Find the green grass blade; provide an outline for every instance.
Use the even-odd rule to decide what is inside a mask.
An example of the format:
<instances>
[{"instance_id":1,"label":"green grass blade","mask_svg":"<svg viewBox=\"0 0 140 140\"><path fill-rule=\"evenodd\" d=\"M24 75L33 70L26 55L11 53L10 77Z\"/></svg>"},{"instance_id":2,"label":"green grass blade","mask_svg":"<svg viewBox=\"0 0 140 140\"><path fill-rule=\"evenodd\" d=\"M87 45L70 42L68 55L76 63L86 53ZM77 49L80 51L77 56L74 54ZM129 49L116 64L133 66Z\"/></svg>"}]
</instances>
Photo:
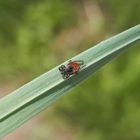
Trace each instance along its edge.
<instances>
[{"instance_id":1,"label":"green grass blade","mask_svg":"<svg viewBox=\"0 0 140 140\"><path fill-rule=\"evenodd\" d=\"M0 137L2 137L9 133L18 127L44 109L59 98L61 96L81 82L94 72L98 70L100 68L105 64L117 56L131 45L131 44L140 39L140 25L138 25L134 27L113 37L102 42L95 46L87 50L73 58L70 60L84 60L85 64L85 65L79 73L78 75L74 76L67 80L64 80L61 75L58 69L58 66L46 73L35 79L29 83L18 89L12 93L7 96L6 96L0 100ZM62 64L67 64L68 62L68 61L64 63Z\"/></svg>"}]
</instances>

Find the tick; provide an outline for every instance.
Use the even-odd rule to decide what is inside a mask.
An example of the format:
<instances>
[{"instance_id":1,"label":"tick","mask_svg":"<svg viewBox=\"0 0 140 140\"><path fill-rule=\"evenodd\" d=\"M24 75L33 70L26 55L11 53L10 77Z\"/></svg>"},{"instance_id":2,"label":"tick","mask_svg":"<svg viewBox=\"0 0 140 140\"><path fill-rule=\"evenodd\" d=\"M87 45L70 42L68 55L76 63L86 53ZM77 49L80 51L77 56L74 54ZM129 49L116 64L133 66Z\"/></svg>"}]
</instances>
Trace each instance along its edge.
<instances>
[{"instance_id":1,"label":"tick","mask_svg":"<svg viewBox=\"0 0 140 140\"><path fill-rule=\"evenodd\" d=\"M84 63L84 61L83 60L79 60L75 61L70 60L68 64L65 66L66 65L62 65L58 68L61 73L63 78L66 79L68 79L71 75L78 74L79 70L81 69L81 65L85 64Z\"/></svg>"}]
</instances>

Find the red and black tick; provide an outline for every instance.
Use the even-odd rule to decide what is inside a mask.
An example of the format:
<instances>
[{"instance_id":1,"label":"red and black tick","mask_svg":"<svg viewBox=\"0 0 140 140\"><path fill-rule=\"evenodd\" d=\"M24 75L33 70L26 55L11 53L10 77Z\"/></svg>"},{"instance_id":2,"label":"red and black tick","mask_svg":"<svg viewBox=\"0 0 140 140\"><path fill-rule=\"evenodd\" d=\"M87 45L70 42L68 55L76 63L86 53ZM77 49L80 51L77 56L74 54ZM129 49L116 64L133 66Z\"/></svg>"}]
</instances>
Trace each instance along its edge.
<instances>
[{"instance_id":1,"label":"red and black tick","mask_svg":"<svg viewBox=\"0 0 140 140\"><path fill-rule=\"evenodd\" d=\"M70 60L68 64L65 66L66 65L62 65L58 68L61 73L63 78L66 79L67 79L72 75L77 74L81 68L81 65L85 64L84 63L84 61L83 60L79 60L75 61Z\"/></svg>"}]
</instances>

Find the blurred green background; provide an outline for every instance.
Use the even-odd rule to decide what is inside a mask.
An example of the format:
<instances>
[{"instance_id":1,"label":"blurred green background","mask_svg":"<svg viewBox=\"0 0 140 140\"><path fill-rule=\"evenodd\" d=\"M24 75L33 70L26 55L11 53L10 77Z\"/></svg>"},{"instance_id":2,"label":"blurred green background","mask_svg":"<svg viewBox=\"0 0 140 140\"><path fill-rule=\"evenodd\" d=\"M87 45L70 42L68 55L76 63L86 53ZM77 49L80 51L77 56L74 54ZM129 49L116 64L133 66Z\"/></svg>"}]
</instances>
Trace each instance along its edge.
<instances>
[{"instance_id":1,"label":"blurred green background","mask_svg":"<svg viewBox=\"0 0 140 140\"><path fill-rule=\"evenodd\" d=\"M140 23L140 0L84 0L23 0L0 0L0 83L0 97L6 95L13 90L43 73L71 57L89 48L103 40ZM139 49L140 44L136 43L134 48L130 49L118 58L107 65L75 89L69 94L59 100L49 108L17 130L15 132L4 138L4 140L77 140L140 140L140 47Z\"/></svg>"}]
</instances>

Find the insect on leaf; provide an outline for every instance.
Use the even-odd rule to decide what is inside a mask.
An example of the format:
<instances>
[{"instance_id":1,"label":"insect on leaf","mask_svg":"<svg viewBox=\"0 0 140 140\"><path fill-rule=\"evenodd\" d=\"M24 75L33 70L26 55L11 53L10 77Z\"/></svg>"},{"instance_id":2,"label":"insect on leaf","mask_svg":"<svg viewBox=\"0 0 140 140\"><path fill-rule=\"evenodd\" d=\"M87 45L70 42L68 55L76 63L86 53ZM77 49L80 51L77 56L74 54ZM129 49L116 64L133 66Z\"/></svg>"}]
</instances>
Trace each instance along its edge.
<instances>
[{"instance_id":1,"label":"insect on leaf","mask_svg":"<svg viewBox=\"0 0 140 140\"><path fill-rule=\"evenodd\" d=\"M37 114L43 110L59 98L84 80L104 65L117 56L122 52L131 46L136 41L140 39L140 25L138 25L134 27L113 37L106 40L89 49L74 57L70 60L83 60L85 65L78 73L77 75L73 75L68 79L63 79L61 74L58 68L60 65L54 68L46 73L42 75L30 82L13 92L7 96L3 97L0 101L0 138L6 135L17 128ZM69 60L65 62L64 61L63 65L67 65Z\"/></svg>"}]
</instances>

